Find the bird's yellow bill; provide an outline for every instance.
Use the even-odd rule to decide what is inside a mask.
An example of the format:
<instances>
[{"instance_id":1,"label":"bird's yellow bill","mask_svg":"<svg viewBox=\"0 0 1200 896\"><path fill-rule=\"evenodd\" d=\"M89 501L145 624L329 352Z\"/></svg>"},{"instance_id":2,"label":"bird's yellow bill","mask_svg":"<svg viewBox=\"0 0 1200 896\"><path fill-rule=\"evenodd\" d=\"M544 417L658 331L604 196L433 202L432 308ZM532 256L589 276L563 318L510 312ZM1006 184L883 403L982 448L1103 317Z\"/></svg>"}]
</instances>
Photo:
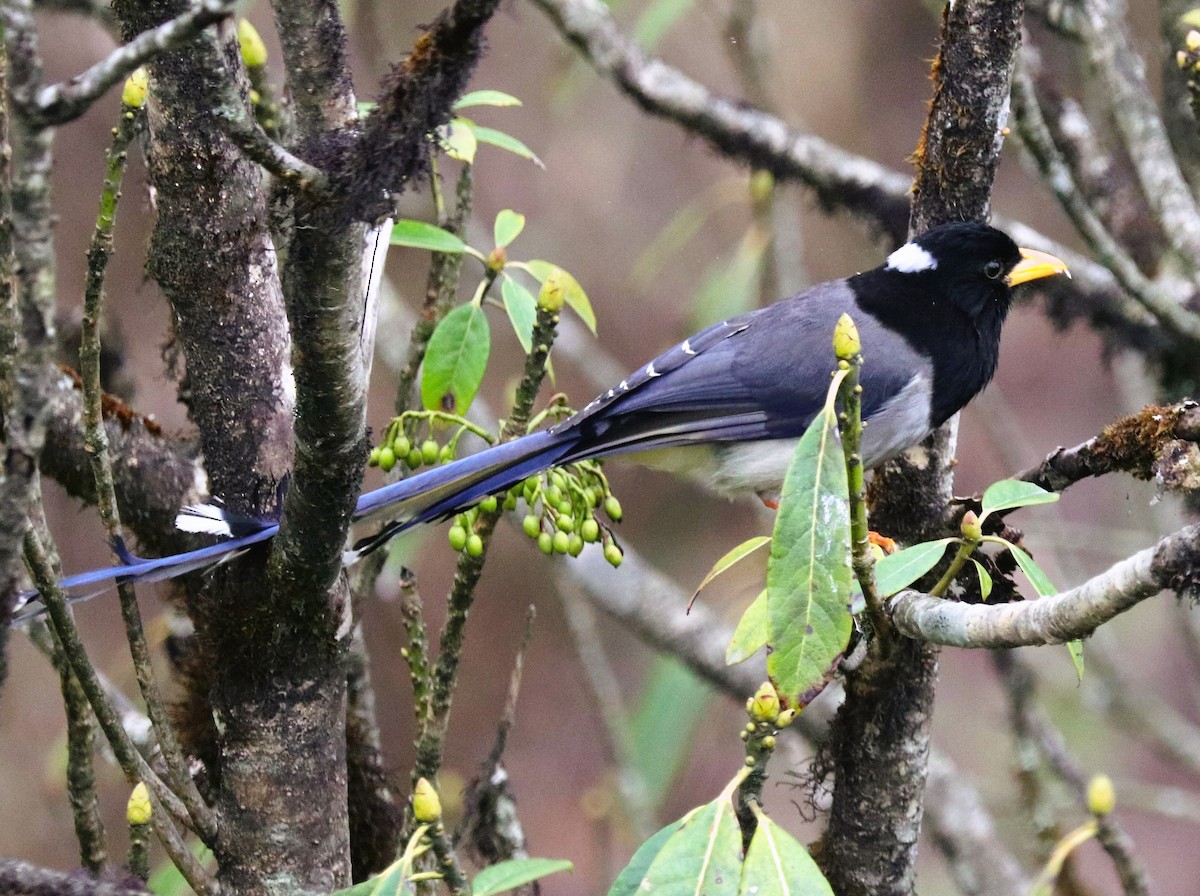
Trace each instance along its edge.
<instances>
[{"instance_id":1,"label":"bird's yellow bill","mask_svg":"<svg viewBox=\"0 0 1200 896\"><path fill-rule=\"evenodd\" d=\"M1060 274L1065 274L1069 279L1070 273L1066 264L1060 259L1048 253L1026 248L1019 248L1022 260L1013 268L1007 278L1008 286L1015 286L1030 281Z\"/></svg>"}]
</instances>

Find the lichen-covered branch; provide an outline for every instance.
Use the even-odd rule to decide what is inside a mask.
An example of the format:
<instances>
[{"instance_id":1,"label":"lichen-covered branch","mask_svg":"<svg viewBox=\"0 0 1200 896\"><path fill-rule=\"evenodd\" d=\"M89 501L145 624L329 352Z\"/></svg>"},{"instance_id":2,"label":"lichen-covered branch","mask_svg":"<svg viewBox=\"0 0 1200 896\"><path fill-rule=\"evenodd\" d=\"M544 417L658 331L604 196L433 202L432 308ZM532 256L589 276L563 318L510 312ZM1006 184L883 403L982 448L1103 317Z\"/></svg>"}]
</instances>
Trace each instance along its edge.
<instances>
[{"instance_id":1,"label":"lichen-covered branch","mask_svg":"<svg viewBox=\"0 0 1200 896\"><path fill-rule=\"evenodd\" d=\"M992 605L958 603L907 591L889 601L889 611L897 628L909 636L942 645L965 647L1013 647L1064 643L1086 637L1104 623L1165 589L1194 593L1200 578L1200 526L1189 526L1161 540L1158 544L1121 561L1103 573L1070 590L1038 600Z\"/></svg>"}]
</instances>

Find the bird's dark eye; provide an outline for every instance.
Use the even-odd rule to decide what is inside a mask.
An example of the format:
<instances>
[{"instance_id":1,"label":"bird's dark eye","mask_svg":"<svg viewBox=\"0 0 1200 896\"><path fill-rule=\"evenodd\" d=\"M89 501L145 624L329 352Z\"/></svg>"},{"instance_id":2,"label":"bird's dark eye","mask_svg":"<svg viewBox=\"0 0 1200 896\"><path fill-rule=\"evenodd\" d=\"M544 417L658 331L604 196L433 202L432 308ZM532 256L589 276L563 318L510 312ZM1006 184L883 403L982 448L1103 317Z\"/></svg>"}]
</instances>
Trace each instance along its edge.
<instances>
[{"instance_id":1,"label":"bird's dark eye","mask_svg":"<svg viewBox=\"0 0 1200 896\"><path fill-rule=\"evenodd\" d=\"M983 273L990 279L995 279L999 278L1003 271L1003 266L1001 262L997 260L993 260L986 263L983 268Z\"/></svg>"}]
</instances>

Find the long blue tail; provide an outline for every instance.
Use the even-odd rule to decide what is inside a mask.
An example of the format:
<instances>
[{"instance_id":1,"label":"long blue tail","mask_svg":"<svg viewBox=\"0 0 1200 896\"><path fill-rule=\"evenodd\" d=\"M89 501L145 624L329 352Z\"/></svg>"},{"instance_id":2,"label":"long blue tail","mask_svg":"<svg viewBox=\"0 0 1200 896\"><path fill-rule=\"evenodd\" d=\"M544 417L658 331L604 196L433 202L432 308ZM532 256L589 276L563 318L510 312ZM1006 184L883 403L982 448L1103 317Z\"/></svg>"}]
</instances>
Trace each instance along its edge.
<instances>
[{"instance_id":1,"label":"long blue tail","mask_svg":"<svg viewBox=\"0 0 1200 896\"><path fill-rule=\"evenodd\" d=\"M453 515L488 495L502 491L567 456L576 441L575 432L559 433L542 431L482 451L474 455L417 474L362 495L356 504L354 522L390 521L380 533L363 539L346 556L347 563L357 560L407 528ZM212 505L204 505L182 512L180 520L203 521L204 526L188 525L189 530L238 535L199 549L156 559L135 558L121 545L113 546L123 563L64 578L58 584L71 601L81 601L103 593L119 583L164 581L221 564L274 537L280 525L273 521L250 521L239 517L234 525L230 514ZM44 613L37 589L20 594L12 622L19 623Z\"/></svg>"}]
</instances>

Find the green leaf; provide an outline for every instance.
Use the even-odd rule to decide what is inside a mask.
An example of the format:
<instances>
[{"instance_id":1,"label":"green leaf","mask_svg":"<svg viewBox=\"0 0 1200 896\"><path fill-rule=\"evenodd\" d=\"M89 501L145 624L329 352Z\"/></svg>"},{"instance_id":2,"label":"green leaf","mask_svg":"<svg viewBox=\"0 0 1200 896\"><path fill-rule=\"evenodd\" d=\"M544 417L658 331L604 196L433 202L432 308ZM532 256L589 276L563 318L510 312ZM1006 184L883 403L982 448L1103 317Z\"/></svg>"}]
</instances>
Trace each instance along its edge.
<instances>
[{"instance_id":1,"label":"green leaf","mask_svg":"<svg viewBox=\"0 0 1200 896\"><path fill-rule=\"evenodd\" d=\"M639 888L651 864L666 843L678 830L681 821L674 821L659 830L649 838L638 848L628 864L617 877L609 891L608 896L640 896Z\"/></svg>"},{"instance_id":2,"label":"green leaf","mask_svg":"<svg viewBox=\"0 0 1200 896\"><path fill-rule=\"evenodd\" d=\"M930 571L944 555L947 546L957 540L953 538L943 538L938 540L916 544L881 559L875 563L876 588L879 594L886 597L896 593L907 587Z\"/></svg>"},{"instance_id":3,"label":"green leaf","mask_svg":"<svg viewBox=\"0 0 1200 896\"><path fill-rule=\"evenodd\" d=\"M401 219L394 223L390 239L391 244L451 254L466 252L467 246L458 236L432 224L417 220Z\"/></svg>"},{"instance_id":4,"label":"green leaf","mask_svg":"<svg viewBox=\"0 0 1200 896\"><path fill-rule=\"evenodd\" d=\"M1041 597L1048 597L1056 594L1057 590L1046 574L1035 562L1029 554L1019 547L1001 539L1008 548L1016 560L1019 566ZM1066 643L1067 648L1077 675L1078 679L1082 680L1084 673L1083 643L1077 640Z\"/></svg>"},{"instance_id":5,"label":"green leaf","mask_svg":"<svg viewBox=\"0 0 1200 896\"><path fill-rule=\"evenodd\" d=\"M767 576L769 640L768 673L782 697L789 703L824 680L832 663L846 647L853 626L850 611L851 582L849 505L847 475L832 404L844 372L833 378L826 406L801 437L785 477L773 537Z\"/></svg>"},{"instance_id":6,"label":"green leaf","mask_svg":"<svg viewBox=\"0 0 1200 896\"><path fill-rule=\"evenodd\" d=\"M596 334L596 317L589 300L581 285L571 274L560 267L549 262L535 259L527 262L526 267L540 283L555 273L564 289L564 300L576 313L594 335Z\"/></svg>"},{"instance_id":7,"label":"green leaf","mask_svg":"<svg viewBox=\"0 0 1200 896\"><path fill-rule=\"evenodd\" d=\"M507 247L518 236L525 226L526 219L524 215L509 209L505 209L498 213L494 223L494 238L496 247Z\"/></svg>"},{"instance_id":8,"label":"green leaf","mask_svg":"<svg viewBox=\"0 0 1200 896\"><path fill-rule=\"evenodd\" d=\"M640 17L634 29L635 41L644 49L652 49L673 26L688 14L694 4L694 0L653 0Z\"/></svg>"},{"instance_id":9,"label":"green leaf","mask_svg":"<svg viewBox=\"0 0 1200 896\"><path fill-rule=\"evenodd\" d=\"M449 312L438 325L429 341L424 362L421 386L422 401L427 410L439 410L462 415L466 413L483 379L490 351L490 327L482 308L474 303L468 303Z\"/></svg>"},{"instance_id":10,"label":"green leaf","mask_svg":"<svg viewBox=\"0 0 1200 896\"><path fill-rule=\"evenodd\" d=\"M735 665L748 659L767 643L769 634L767 592L763 589L742 615L736 629L726 650L725 661L727 665Z\"/></svg>"},{"instance_id":11,"label":"green leaf","mask_svg":"<svg viewBox=\"0 0 1200 896\"><path fill-rule=\"evenodd\" d=\"M465 120L456 118L436 129L436 135L443 151L453 159L469 164L473 164L478 146L478 140L474 132Z\"/></svg>"},{"instance_id":12,"label":"green leaf","mask_svg":"<svg viewBox=\"0 0 1200 896\"><path fill-rule=\"evenodd\" d=\"M727 793L720 798L694 811L678 824L654 856L635 889L622 892L635 893L651 892L658 896L692 896L702 893L706 896L732 896L736 894L741 862L741 834ZM610 895L618 893L615 883ZM623 872L618 881L626 877Z\"/></svg>"},{"instance_id":13,"label":"green leaf","mask_svg":"<svg viewBox=\"0 0 1200 896\"><path fill-rule=\"evenodd\" d=\"M477 142L491 145L531 161L540 168L545 168L544 164L537 155L520 140L504 132L482 126L464 119L474 134Z\"/></svg>"},{"instance_id":14,"label":"green leaf","mask_svg":"<svg viewBox=\"0 0 1200 896\"><path fill-rule=\"evenodd\" d=\"M528 289L507 275L501 282L501 290L504 307L524 351L528 356L532 351L532 336L537 314L537 300Z\"/></svg>"},{"instance_id":15,"label":"green leaf","mask_svg":"<svg viewBox=\"0 0 1200 896\"><path fill-rule=\"evenodd\" d=\"M979 561L972 558L972 562L975 566L979 578L981 595L982 601L987 602L993 588L993 582L992 578L985 568Z\"/></svg>"},{"instance_id":16,"label":"green leaf","mask_svg":"<svg viewBox=\"0 0 1200 896\"><path fill-rule=\"evenodd\" d=\"M718 560L708 572L693 594L693 598L717 577L741 561L761 548L769 544L771 540L770 536L758 536L748 539L730 550Z\"/></svg>"},{"instance_id":17,"label":"green leaf","mask_svg":"<svg viewBox=\"0 0 1200 896\"><path fill-rule=\"evenodd\" d=\"M402 856L381 872L351 887L332 892L327 896L397 896L404 891L410 871L411 859L407 856Z\"/></svg>"},{"instance_id":18,"label":"green leaf","mask_svg":"<svg viewBox=\"0 0 1200 896\"><path fill-rule=\"evenodd\" d=\"M981 520L992 513L1015 508L1045 504L1057 502L1061 496L1057 493L1049 492L1032 483L1015 480L1001 480L988 487L983 496Z\"/></svg>"},{"instance_id":19,"label":"green leaf","mask_svg":"<svg viewBox=\"0 0 1200 896\"><path fill-rule=\"evenodd\" d=\"M557 872L573 870L573 863L567 860L560 860L540 858L504 860L496 864L483 869L473 879L471 889L474 896L490 896L515 889L525 884Z\"/></svg>"},{"instance_id":20,"label":"green leaf","mask_svg":"<svg viewBox=\"0 0 1200 896\"><path fill-rule=\"evenodd\" d=\"M453 109L457 110L477 106L510 107L519 107L523 103L517 98L509 94L496 90L483 89L466 93L453 104Z\"/></svg>"},{"instance_id":21,"label":"green leaf","mask_svg":"<svg viewBox=\"0 0 1200 896\"><path fill-rule=\"evenodd\" d=\"M655 659L638 698L637 707L628 725L634 763L642 779L648 801L654 807L661 806L674 782L694 750L693 734L703 720L710 714L712 689L684 664L669 655L659 654Z\"/></svg>"},{"instance_id":22,"label":"green leaf","mask_svg":"<svg viewBox=\"0 0 1200 896\"><path fill-rule=\"evenodd\" d=\"M833 890L804 846L762 812L756 812L757 826L745 856L738 892L739 896L833 896Z\"/></svg>"}]
</instances>

